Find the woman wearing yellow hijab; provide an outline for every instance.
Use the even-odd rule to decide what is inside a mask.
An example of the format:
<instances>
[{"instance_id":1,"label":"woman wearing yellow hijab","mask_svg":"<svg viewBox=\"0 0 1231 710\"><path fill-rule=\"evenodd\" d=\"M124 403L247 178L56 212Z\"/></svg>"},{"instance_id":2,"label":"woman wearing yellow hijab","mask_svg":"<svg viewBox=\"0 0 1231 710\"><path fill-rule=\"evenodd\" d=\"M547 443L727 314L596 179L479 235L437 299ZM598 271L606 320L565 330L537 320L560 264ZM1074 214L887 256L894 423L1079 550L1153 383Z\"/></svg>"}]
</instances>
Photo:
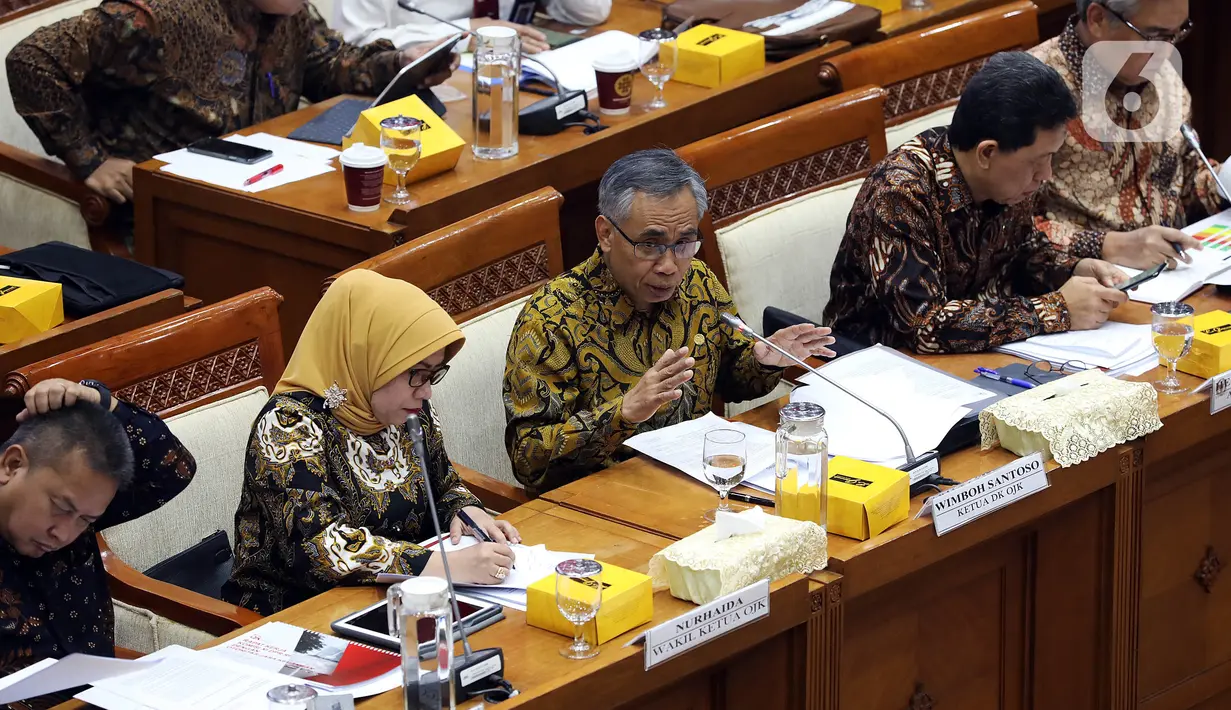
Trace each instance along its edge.
<instances>
[{"instance_id":1,"label":"woman wearing yellow hijab","mask_svg":"<svg viewBox=\"0 0 1231 710\"><path fill-rule=\"evenodd\" d=\"M439 517L455 539L463 532L462 510L496 542L476 545L449 555L455 581L481 584L502 581L512 564L514 555L506 543L519 541L516 530L505 521L494 521L466 488L448 460L439 426L430 409L431 386L443 380L449 361L463 345L463 335L448 314L416 286L362 269L344 274L329 288L310 318L280 382L253 427L246 457L244 485L236 521L235 564L222 593L226 600L268 615L343 583L373 583L378 573L444 575L438 554L415 545L435 533L428 513L425 480L430 479ZM424 477L403 424L410 413L421 414L429 469Z\"/></svg>"}]
</instances>

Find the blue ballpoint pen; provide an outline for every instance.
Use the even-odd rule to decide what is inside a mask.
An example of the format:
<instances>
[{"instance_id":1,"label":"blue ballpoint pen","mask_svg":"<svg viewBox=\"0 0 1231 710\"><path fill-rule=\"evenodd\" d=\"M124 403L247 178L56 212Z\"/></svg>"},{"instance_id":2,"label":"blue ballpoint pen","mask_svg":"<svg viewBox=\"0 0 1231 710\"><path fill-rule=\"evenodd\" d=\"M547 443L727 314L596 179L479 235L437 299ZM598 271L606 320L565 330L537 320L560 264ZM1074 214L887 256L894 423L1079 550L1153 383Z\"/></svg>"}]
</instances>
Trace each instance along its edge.
<instances>
[{"instance_id":1,"label":"blue ballpoint pen","mask_svg":"<svg viewBox=\"0 0 1231 710\"><path fill-rule=\"evenodd\" d=\"M1000 375L997 371L982 367L974 369L976 373L981 376L1026 389L1033 389L1036 385L1028 381L1023 380Z\"/></svg>"}]
</instances>

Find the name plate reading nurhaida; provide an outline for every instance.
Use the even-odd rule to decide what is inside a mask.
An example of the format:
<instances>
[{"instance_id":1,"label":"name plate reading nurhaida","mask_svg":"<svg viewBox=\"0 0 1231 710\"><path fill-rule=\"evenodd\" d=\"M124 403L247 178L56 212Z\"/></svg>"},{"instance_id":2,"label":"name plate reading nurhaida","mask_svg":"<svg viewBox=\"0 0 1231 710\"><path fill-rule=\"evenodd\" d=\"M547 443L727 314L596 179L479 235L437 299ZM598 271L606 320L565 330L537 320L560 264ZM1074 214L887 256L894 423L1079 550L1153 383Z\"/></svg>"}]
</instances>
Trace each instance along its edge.
<instances>
[{"instance_id":1,"label":"name plate reading nurhaida","mask_svg":"<svg viewBox=\"0 0 1231 710\"><path fill-rule=\"evenodd\" d=\"M715 639L740 627L769 615L769 580L762 580L729 595L720 598L647 631L645 635L645 666L646 670Z\"/></svg>"}]
</instances>

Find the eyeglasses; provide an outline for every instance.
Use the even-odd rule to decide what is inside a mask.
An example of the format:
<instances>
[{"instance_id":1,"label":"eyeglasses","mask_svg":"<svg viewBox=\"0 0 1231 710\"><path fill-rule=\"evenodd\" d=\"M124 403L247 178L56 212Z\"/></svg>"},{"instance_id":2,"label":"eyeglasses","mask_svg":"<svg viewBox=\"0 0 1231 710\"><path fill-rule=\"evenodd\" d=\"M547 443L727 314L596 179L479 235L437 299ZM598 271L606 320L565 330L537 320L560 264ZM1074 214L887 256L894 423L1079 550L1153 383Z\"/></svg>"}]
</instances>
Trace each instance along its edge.
<instances>
[{"instance_id":1,"label":"eyeglasses","mask_svg":"<svg viewBox=\"0 0 1231 710\"><path fill-rule=\"evenodd\" d=\"M606 219L627 242L633 246L634 254L638 259L649 261L658 261L670 250L677 260L691 259L698 253L702 242L702 238L681 242L671 245L658 244L650 242L636 242L629 237L614 220L605 215L601 215Z\"/></svg>"},{"instance_id":2,"label":"eyeglasses","mask_svg":"<svg viewBox=\"0 0 1231 710\"><path fill-rule=\"evenodd\" d=\"M1051 380L1045 376L1052 374L1067 375L1096 368L1079 360L1072 360L1061 363L1055 363L1048 361L1037 361L1030 364L1025 371L1025 377L1035 383L1041 385Z\"/></svg>"},{"instance_id":3,"label":"eyeglasses","mask_svg":"<svg viewBox=\"0 0 1231 710\"><path fill-rule=\"evenodd\" d=\"M429 383L433 385L437 385L442 381L449 370L449 365L443 365L433 370L421 369L417 370L413 369L410 372L409 383L412 388L416 388L421 387Z\"/></svg>"},{"instance_id":4,"label":"eyeglasses","mask_svg":"<svg viewBox=\"0 0 1231 710\"><path fill-rule=\"evenodd\" d=\"M1126 25L1146 41L1168 43L1174 45L1178 45L1191 34L1194 24L1191 18L1186 19L1178 31L1174 32L1160 32L1152 34L1147 34L1123 16L1100 1L1099 5L1108 13Z\"/></svg>"}]
</instances>

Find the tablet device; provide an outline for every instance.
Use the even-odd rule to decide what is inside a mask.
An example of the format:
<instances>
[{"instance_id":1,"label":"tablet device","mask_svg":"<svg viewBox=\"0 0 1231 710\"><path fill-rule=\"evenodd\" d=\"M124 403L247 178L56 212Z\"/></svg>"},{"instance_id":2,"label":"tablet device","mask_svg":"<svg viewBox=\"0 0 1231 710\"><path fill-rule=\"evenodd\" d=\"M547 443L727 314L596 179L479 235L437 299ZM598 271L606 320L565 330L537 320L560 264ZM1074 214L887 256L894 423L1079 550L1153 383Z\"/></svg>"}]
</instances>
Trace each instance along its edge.
<instances>
[{"instance_id":1,"label":"tablet device","mask_svg":"<svg viewBox=\"0 0 1231 710\"><path fill-rule=\"evenodd\" d=\"M1127 292L1132 289L1159 276L1163 272L1166 267L1165 262L1142 272L1136 276L1116 286L1116 288L1122 292Z\"/></svg>"},{"instance_id":2,"label":"tablet device","mask_svg":"<svg viewBox=\"0 0 1231 710\"><path fill-rule=\"evenodd\" d=\"M402 68L371 105L373 107L401 99L418 91L424 87L427 78L447 68L452 59L452 49L465 35L459 32L418 59Z\"/></svg>"},{"instance_id":3,"label":"tablet device","mask_svg":"<svg viewBox=\"0 0 1231 710\"><path fill-rule=\"evenodd\" d=\"M382 601L333 622L330 627L340 635L391 650L400 650L400 640L389 633L387 599ZM472 598L459 593L456 599L468 635L504 618L502 605ZM435 650L433 643L420 644L419 653L422 658L434 658ZM453 625L453 636L455 642L461 639L456 621Z\"/></svg>"}]
</instances>

